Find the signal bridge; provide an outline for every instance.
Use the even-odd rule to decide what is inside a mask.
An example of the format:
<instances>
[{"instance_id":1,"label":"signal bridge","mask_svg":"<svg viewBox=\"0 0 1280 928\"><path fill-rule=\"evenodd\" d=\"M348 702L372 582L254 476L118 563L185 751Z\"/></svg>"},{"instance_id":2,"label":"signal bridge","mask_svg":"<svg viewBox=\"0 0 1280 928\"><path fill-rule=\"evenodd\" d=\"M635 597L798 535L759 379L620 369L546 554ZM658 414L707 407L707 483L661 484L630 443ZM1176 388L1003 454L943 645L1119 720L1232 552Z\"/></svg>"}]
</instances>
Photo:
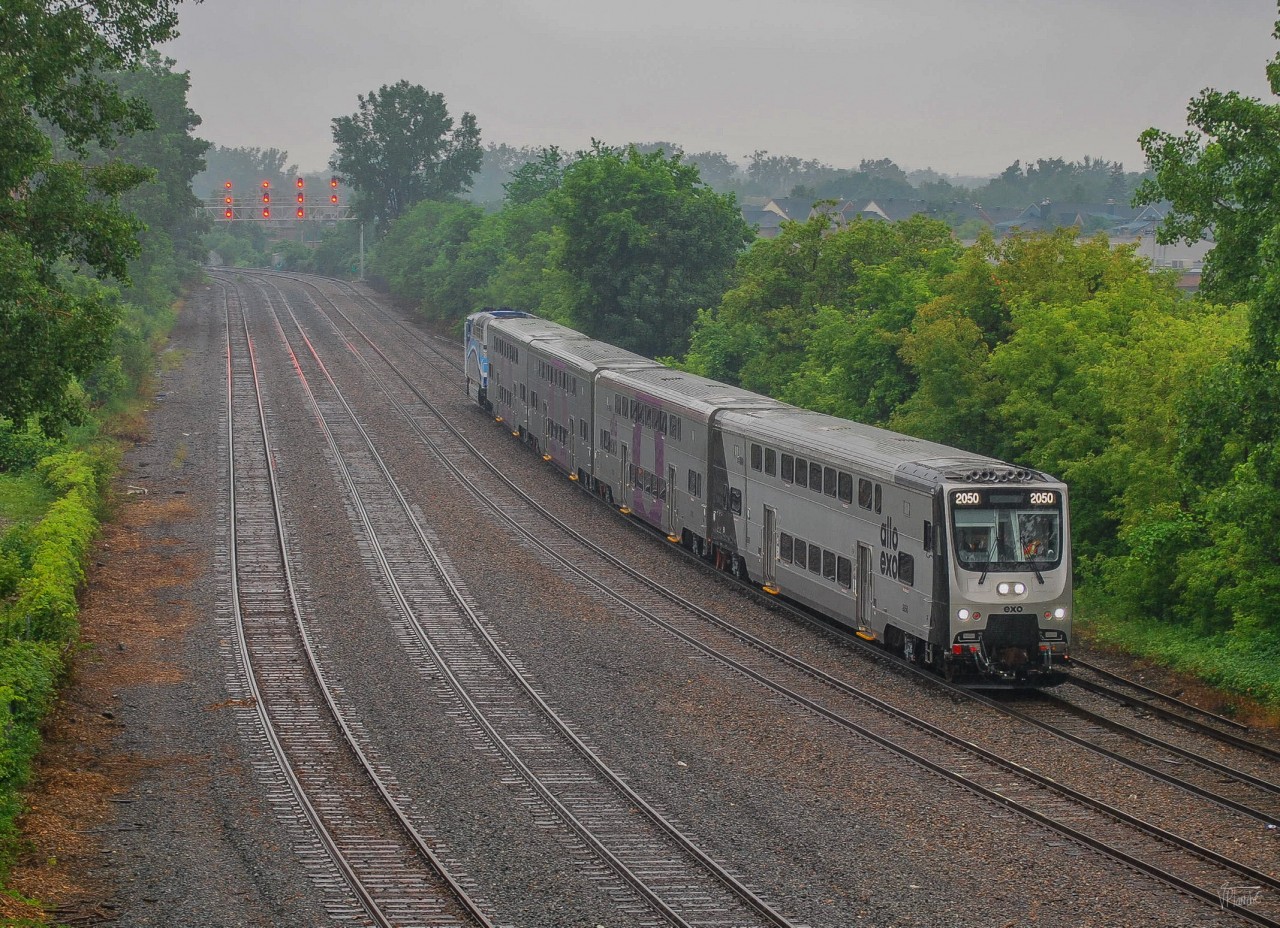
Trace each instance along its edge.
<instances>
[{"instance_id":1,"label":"signal bridge","mask_svg":"<svg viewBox=\"0 0 1280 928\"><path fill-rule=\"evenodd\" d=\"M237 195L231 181L225 181L223 195L209 197L197 211L218 223L255 222L272 229L296 228L299 222L333 223L353 219L350 206L341 202L338 177L331 177L328 194L311 195L306 192L303 177L295 180L293 193L273 191L268 180L263 180L252 195Z\"/></svg>"}]
</instances>

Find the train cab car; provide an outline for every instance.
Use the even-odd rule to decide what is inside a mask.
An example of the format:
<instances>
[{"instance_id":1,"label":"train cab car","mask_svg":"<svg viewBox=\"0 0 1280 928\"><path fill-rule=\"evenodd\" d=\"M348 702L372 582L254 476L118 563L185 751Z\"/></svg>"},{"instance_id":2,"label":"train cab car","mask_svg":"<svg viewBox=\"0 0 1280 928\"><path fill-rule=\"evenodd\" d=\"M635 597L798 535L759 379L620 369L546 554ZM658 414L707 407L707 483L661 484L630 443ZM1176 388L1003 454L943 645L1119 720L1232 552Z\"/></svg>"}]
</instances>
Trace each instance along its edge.
<instances>
[{"instance_id":1,"label":"train cab car","mask_svg":"<svg viewBox=\"0 0 1280 928\"><path fill-rule=\"evenodd\" d=\"M713 417L724 409L783 407L777 401L695 375L657 365L646 369L603 371L596 381L595 414L599 437L595 476L604 494L620 507L702 555L714 555L724 566L739 567L735 550L725 543L732 537L732 530L716 523L709 515L733 510L730 488L722 482L713 488L711 472L726 465L716 460L711 441ZM725 496L719 504L712 500L713 491Z\"/></svg>"},{"instance_id":2,"label":"train cab car","mask_svg":"<svg viewBox=\"0 0 1280 928\"><path fill-rule=\"evenodd\" d=\"M1058 681L1069 642L1071 596L1065 487L1047 476L944 446L837 418L787 407L783 410L730 411L719 417L712 444L722 445L730 493L741 486L740 513L735 506L719 520L733 526L748 575L766 588L821 611L864 636L950 677L964 676L988 685L1029 685Z\"/></svg>"}]
</instances>

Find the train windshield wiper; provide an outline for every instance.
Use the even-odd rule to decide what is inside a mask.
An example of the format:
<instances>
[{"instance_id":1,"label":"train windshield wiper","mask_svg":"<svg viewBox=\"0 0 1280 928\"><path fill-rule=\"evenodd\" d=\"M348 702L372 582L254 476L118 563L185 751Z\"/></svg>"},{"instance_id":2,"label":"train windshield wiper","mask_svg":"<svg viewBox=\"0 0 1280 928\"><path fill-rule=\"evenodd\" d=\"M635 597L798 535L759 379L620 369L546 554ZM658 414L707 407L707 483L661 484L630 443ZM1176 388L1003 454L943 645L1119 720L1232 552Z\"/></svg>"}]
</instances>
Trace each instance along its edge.
<instances>
[{"instance_id":1,"label":"train windshield wiper","mask_svg":"<svg viewBox=\"0 0 1280 928\"><path fill-rule=\"evenodd\" d=\"M984 568L980 575L978 582L978 585L982 585L984 582L988 574L990 568Z\"/></svg>"}]
</instances>

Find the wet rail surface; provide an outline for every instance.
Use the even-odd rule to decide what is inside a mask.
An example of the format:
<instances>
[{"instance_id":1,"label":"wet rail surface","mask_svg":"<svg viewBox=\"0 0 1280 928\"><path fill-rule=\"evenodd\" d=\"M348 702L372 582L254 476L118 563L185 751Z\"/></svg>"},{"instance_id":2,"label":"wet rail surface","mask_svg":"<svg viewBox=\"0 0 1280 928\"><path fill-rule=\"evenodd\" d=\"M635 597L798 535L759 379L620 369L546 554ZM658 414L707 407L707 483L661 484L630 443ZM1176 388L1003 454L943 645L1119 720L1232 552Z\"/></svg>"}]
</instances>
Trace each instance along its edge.
<instances>
[{"instance_id":1,"label":"wet rail surface","mask_svg":"<svg viewBox=\"0 0 1280 928\"><path fill-rule=\"evenodd\" d=\"M353 401L349 403L331 369L353 355L340 350L326 362L317 346L321 336L306 330L288 301L269 286L257 287L258 302L273 319L304 384L310 406L363 535L362 552L371 569L379 573L402 621L397 631L419 661L424 677L443 676L470 723L509 771L509 777L525 794L518 800L541 804L543 825L568 829L578 841L579 865L608 883L619 907L640 924L691 926L793 925L738 876L714 860L609 768L561 716L489 631L485 619L386 466Z\"/></svg>"},{"instance_id":2,"label":"wet rail surface","mask_svg":"<svg viewBox=\"0 0 1280 928\"><path fill-rule=\"evenodd\" d=\"M738 672L745 673L769 689L924 767L1022 815L1213 904L1225 906L1245 920L1271 926L1280 914L1280 883L1271 874L1239 862L1025 768L1016 761L982 749L876 699L845 680L828 675L734 629L730 623L680 600L660 585L632 572L635 585L624 588L615 580L605 592L618 597L620 607L628 608ZM600 550L546 512L504 478L434 407L360 326L369 324L346 314L316 286L307 297L336 325L349 332L351 351L368 354L364 361L371 373L381 360L380 384L408 419L417 424L420 438L446 462L457 462L458 477L479 501L488 501L496 518L525 543L541 547L566 570L575 572L585 546L610 561L616 572L629 570L621 559ZM458 363L444 351L424 344L417 355L448 374ZM831 698L833 691L858 703L856 709ZM548 541L547 522L555 524L562 534ZM391 317L384 324L402 332L408 328ZM1224 901L1224 887L1241 890ZM1115 751L1117 763L1134 764ZM585 572L578 571L583 582L593 582ZM878 715L867 716L866 707L876 708Z\"/></svg>"},{"instance_id":3,"label":"wet rail surface","mask_svg":"<svg viewBox=\"0 0 1280 928\"><path fill-rule=\"evenodd\" d=\"M272 459L271 413L263 392L255 343L239 292L230 286L223 291L227 330L227 531L232 613L236 630L240 713L260 751L256 774L266 786L273 811L287 826L294 846L330 914L340 922L377 925L492 926L464 879L452 874L414 824L392 780L361 747L355 725L344 718L336 696L327 685L308 634L293 574Z\"/></svg>"}]
</instances>

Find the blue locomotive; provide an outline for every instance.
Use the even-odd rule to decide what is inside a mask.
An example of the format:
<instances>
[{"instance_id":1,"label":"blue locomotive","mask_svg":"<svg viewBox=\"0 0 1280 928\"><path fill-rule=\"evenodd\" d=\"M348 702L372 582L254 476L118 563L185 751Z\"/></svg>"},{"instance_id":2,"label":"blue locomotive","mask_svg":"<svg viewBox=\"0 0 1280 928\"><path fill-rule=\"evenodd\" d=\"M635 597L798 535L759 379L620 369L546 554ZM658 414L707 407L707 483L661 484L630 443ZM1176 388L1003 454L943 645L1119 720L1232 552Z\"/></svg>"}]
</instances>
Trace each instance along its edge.
<instances>
[{"instance_id":1,"label":"blue locomotive","mask_svg":"<svg viewBox=\"0 0 1280 928\"><path fill-rule=\"evenodd\" d=\"M582 486L716 565L828 616L846 627L946 676L988 686L1037 686L1060 682L1071 642L1072 584L1067 486L1046 474L961 450L795 407L763 396L671 368L527 313L503 309L471 314L465 324L465 375L470 398Z\"/></svg>"}]
</instances>

